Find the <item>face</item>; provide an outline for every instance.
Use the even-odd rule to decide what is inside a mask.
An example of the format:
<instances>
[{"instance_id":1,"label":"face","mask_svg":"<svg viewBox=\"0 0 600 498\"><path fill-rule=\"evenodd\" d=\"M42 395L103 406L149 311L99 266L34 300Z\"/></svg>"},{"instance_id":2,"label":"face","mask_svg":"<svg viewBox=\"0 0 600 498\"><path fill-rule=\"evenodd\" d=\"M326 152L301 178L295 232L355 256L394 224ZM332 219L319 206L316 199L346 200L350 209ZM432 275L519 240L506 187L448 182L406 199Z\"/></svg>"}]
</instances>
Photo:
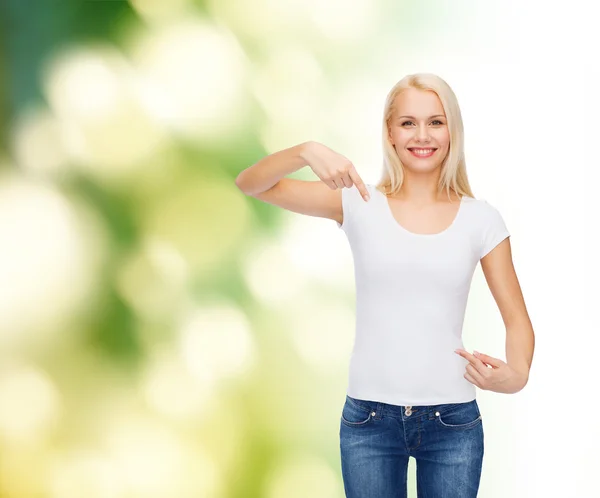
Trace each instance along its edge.
<instances>
[{"instance_id":1,"label":"face","mask_svg":"<svg viewBox=\"0 0 600 498\"><path fill-rule=\"evenodd\" d=\"M391 142L404 165L409 169L418 172L424 172L431 171L440 166L445 158L449 149L450 139L446 118L442 104L436 93L432 91L426 91L409 88L398 95L395 100L393 112L388 127ZM431 148L436 149L432 154L420 155L416 152L410 152L415 148Z\"/></svg>"}]
</instances>

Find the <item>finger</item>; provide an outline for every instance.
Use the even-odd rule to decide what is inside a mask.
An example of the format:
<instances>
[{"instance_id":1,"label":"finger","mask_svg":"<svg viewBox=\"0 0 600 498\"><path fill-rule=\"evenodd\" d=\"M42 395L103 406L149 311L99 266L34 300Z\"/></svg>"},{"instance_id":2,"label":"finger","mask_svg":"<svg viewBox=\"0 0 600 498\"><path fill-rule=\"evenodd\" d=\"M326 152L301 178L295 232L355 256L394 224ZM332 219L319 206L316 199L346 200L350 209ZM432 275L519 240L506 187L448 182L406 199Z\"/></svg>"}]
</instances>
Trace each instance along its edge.
<instances>
[{"instance_id":1,"label":"finger","mask_svg":"<svg viewBox=\"0 0 600 498\"><path fill-rule=\"evenodd\" d=\"M501 360L491 356L481 353L474 351L475 356L481 360L482 361L495 367L499 367L503 365L505 362Z\"/></svg>"},{"instance_id":2,"label":"finger","mask_svg":"<svg viewBox=\"0 0 600 498\"><path fill-rule=\"evenodd\" d=\"M346 174L341 177L341 180L345 187L348 188L352 187L353 183L349 175L350 174Z\"/></svg>"},{"instance_id":3,"label":"finger","mask_svg":"<svg viewBox=\"0 0 600 498\"><path fill-rule=\"evenodd\" d=\"M338 188L336 184L333 180L322 180L330 189L335 190Z\"/></svg>"},{"instance_id":4,"label":"finger","mask_svg":"<svg viewBox=\"0 0 600 498\"><path fill-rule=\"evenodd\" d=\"M477 381L479 385L484 385L485 383L485 376L480 373L477 369L477 367L476 367L471 364L467 364L466 369L467 373ZM488 370L487 367L483 367L487 370Z\"/></svg>"},{"instance_id":5,"label":"finger","mask_svg":"<svg viewBox=\"0 0 600 498\"><path fill-rule=\"evenodd\" d=\"M348 173L352 181L359 191L365 201L368 201L370 197L368 190L360 176L356 170L353 164Z\"/></svg>"},{"instance_id":6,"label":"finger","mask_svg":"<svg viewBox=\"0 0 600 498\"><path fill-rule=\"evenodd\" d=\"M478 361L479 361L476 357L465 350L461 349L456 349L455 352L456 353L461 356L467 360L471 363L475 364L477 360Z\"/></svg>"},{"instance_id":7,"label":"finger","mask_svg":"<svg viewBox=\"0 0 600 498\"><path fill-rule=\"evenodd\" d=\"M476 379L475 379L468 373L466 373L462 376L466 379L473 384L482 389L484 388L480 385L479 384Z\"/></svg>"},{"instance_id":8,"label":"finger","mask_svg":"<svg viewBox=\"0 0 600 498\"><path fill-rule=\"evenodd\" d=\"M454 351L461 356L469 361L469 363L473 365L479 372L483 373L488 367L479 359L475 356L462 349L458 349Z\"/></svg>"},{"instance_id":9,"label":"finger","mask_svg":"<svg viewBox=\"0 0 600 498\"><path fill-rule=\"evenodd\" d=\"M468 360L474 364L476 364L476 362L475 360L471 360L471 357L477 358L480 361L485 365L487 365L487 362L483 360L480 356L475 355L475 354L471 356L469 353L463 350L456 350L457 352L461 352L461 351L465 353L464 357ZM461 356L463 356L462 353ZM468 355L470 356L465 356Z\"/></svg>"},{"instance_id":10,"label":"finger","mask_svg":"<svg viewBox=\"0 0 600 498\"><path fill-rule=\"evenodd\" d=\"M475 365L476 364L482 362L482 360L476 356L462 349L456 349L455 352Z\"/></svg>"}]
</instances>

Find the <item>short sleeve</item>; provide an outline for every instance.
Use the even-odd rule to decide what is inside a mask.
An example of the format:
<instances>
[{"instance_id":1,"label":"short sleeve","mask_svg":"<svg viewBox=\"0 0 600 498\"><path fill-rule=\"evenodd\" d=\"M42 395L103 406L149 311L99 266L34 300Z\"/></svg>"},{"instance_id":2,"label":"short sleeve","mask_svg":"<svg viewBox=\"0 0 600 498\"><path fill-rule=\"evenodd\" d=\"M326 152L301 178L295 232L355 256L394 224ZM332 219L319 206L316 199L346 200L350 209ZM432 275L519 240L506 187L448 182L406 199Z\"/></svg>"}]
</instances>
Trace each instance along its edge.
<instances>
[{"instance_id":1,"label":"short sleeve","mask_svg":"<svg viewBox=\"0 0 600 498\"><path fill-rule=\"evenodd\" d=\"M341 189L343 220L342 224L336 221L335 222L338 228L345 231L348 227L353 217L355 208L358 202L364 202L364 201L358 189L354 185L351 187L345 187ZM365 185L372 197L371 184L367 185Z\"/></svg>"},{"instance_id":2,"label":"short sleeve","mask_svg":"<svg viewBox=\"0 0 600 498\"><path fill-rule=\"evenodd\" d=\"M484 257L501 242L510 235L500 211L486 201L483 201L486 208L485 212L484 221L479 260Z\"/></svg>"}]
</instances>

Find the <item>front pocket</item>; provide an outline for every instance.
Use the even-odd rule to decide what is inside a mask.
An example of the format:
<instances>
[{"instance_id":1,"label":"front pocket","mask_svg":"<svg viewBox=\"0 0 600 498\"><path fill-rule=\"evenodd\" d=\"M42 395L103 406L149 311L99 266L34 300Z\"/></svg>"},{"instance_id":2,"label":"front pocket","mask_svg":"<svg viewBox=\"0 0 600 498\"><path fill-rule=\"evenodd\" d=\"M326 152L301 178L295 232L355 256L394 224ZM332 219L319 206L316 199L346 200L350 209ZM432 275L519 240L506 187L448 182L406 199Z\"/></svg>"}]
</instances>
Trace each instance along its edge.
<instances>
[{"instance_id":1,"label":"front pocket","mask_svg":"<svg viewBox=\"0 0 600 498\"><path fill-rule=\"evenodd\" d=\"M454 429L465 429L470 428L482 423L482 417L479 411L473 403L466 403L463 405L455 405L450 409L439 411L436 414L436 419L441 426Z\"/></svg>"},{"instance_id":2,"label":"front pocket","mask_svg":"<svg viewBox=\"0 0 600 498\"><path fill-rule=\"evenodd\" d=\"M341 417L341 421L348 426L354 427L363 426L369 423L372 419L372 411L364 407L360 407L357 405L348 401L346 401L344 405Z\"/></svg>"}]
</instances>

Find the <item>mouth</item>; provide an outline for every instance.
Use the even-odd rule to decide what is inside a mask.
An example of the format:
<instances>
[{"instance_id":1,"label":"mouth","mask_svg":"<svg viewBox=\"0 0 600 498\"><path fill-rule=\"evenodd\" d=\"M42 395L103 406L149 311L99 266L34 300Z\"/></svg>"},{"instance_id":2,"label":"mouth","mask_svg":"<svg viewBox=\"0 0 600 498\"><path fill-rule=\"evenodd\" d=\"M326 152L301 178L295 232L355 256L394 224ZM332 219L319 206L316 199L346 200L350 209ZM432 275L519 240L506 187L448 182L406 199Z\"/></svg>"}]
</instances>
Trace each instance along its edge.
<instances>
[{"instance_id":1,"label":"mouth","mask_svg":"<svg viewBox=\"0 0 600 498\"><path fill-rule=\"evenodd\" d=\"M437 149L438 148L409 148L408 150L410 151L413 156L420 158L426 158L430 157L434 154Z\"/></svg>"}]
</instances>

